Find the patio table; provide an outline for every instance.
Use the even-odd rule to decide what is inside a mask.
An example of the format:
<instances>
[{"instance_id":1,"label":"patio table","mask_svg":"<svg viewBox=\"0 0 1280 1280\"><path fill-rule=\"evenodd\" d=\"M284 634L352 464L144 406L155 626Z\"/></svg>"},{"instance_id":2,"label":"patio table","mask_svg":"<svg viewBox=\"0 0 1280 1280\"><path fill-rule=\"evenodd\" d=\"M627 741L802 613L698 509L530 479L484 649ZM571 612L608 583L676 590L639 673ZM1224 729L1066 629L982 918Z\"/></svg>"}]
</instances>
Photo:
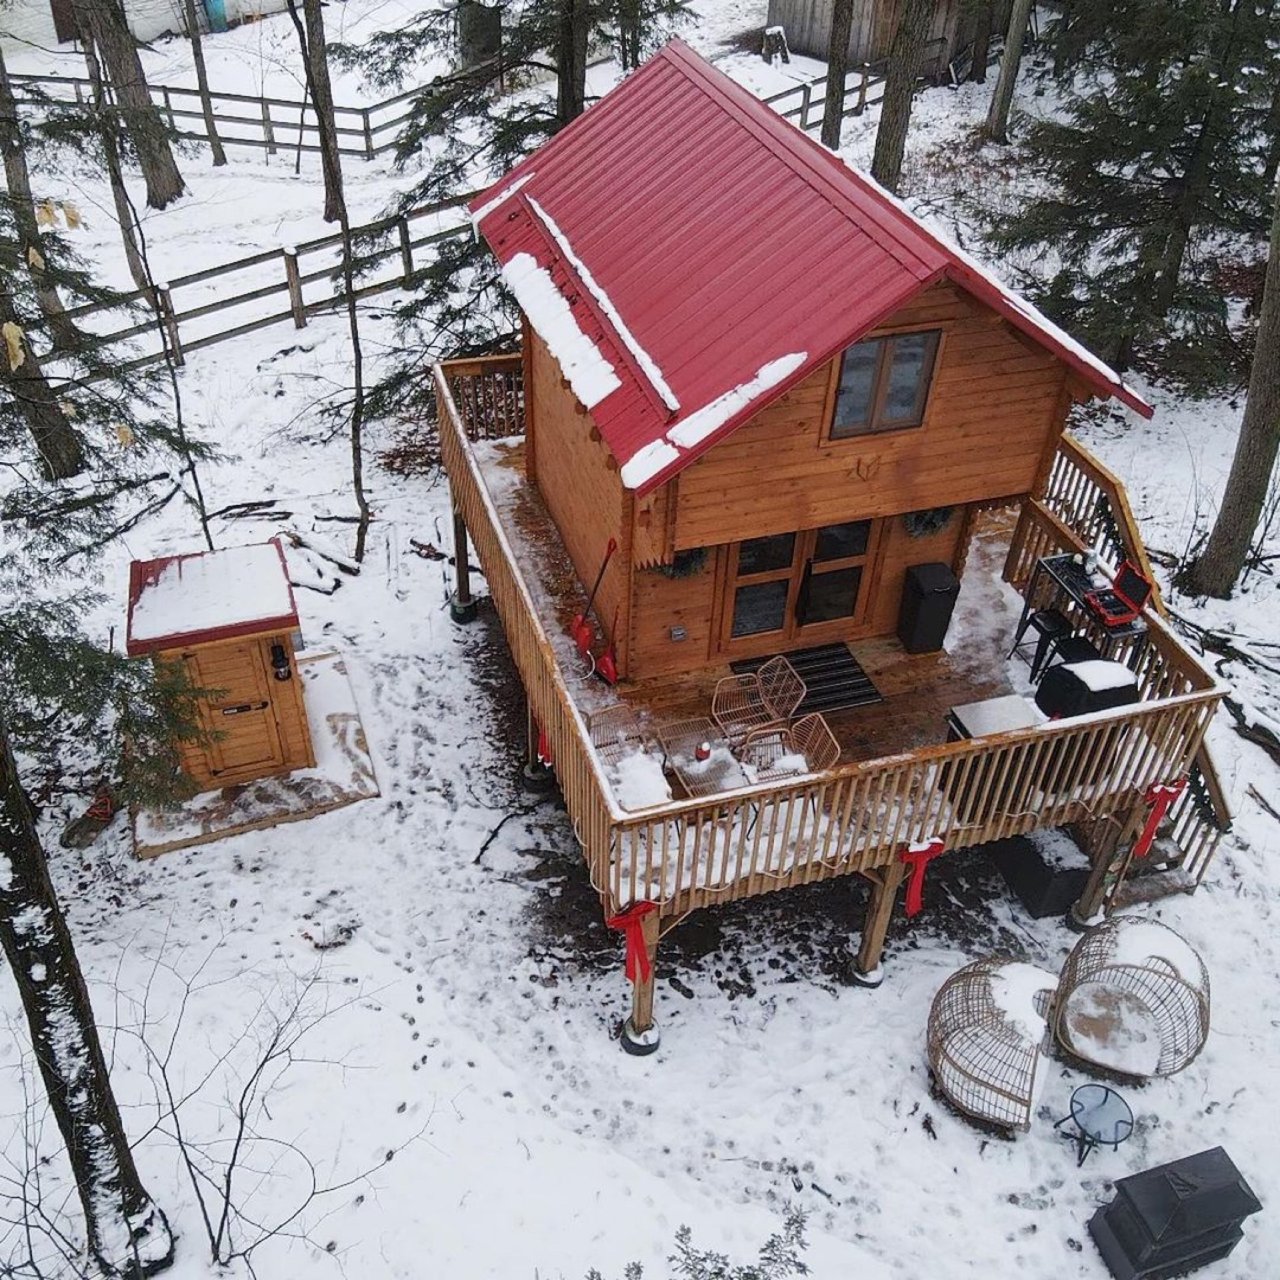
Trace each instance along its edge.
<instances>
[{"instance_id":1,"label":"patio table","mask_svg":"<svg viewBox=\"0 0 1280 1280\"><path fill-rule=\"evenodd\" d=\"M691 798L709 796L751 785L751 779L731 750L727 739L713 721L706 717L696 717L659 726L656 732L665 753L668 766ZM698 748L704 743L711 749L707 760L697 759Z\"/></svg>"}]
</instances>

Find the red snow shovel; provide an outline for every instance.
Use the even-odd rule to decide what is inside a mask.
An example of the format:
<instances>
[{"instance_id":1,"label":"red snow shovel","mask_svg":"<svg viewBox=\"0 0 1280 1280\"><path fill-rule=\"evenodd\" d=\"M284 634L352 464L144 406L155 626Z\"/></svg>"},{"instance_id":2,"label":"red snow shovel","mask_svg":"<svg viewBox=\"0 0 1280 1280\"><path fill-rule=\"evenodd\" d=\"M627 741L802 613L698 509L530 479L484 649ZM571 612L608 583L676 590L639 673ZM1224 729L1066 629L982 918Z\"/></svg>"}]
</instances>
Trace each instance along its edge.
<instances>
[{"instance_id":1,"label":"red snow shovel","mask_svg":"<svg viewBox=\"0 0 1280 1280\"><path fill-rule=\"evenodd\" d=\"M595 673L601 677L607 685L612 686L617 683L618 675L616 663L616 638L619 610L615 609L608 645L597 661L595 667Z\"/></svg>"},{"instance_id":2,"label":"red snow shovel","mask_svg":"<svg viewBox=\"0 0 1280 1280\"><path fill-rule=\"evenodd\" d=\"M582 611L573 618L570 627L570 634L580 654L585 658L590 652L594 631L587 618L608 564L612 556L617 549L617 544L615 538L609 538L605 556L596 579Z\"/></svg>"}]
</instances>

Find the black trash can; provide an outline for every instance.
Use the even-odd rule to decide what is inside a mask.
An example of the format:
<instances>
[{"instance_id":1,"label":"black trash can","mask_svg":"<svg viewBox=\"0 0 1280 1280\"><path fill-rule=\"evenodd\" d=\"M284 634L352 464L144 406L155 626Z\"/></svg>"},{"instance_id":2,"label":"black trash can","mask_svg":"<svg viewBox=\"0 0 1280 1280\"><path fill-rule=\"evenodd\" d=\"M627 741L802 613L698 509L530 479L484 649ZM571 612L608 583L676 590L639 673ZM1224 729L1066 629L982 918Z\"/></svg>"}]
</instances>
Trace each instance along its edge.
<instances>
[{"instance_id":1,"label":"black trash can","mask_svg":"<svg viewBox=\"0 0 1280 1280\"><path fill-rule=\"evenodd\" d=\"M898 637L909 654L933 652L942 648L960 587L959 580L948 565L940 562L931 562L908 567L906 571L898 624Z\"/></svg>"}]
</instances>

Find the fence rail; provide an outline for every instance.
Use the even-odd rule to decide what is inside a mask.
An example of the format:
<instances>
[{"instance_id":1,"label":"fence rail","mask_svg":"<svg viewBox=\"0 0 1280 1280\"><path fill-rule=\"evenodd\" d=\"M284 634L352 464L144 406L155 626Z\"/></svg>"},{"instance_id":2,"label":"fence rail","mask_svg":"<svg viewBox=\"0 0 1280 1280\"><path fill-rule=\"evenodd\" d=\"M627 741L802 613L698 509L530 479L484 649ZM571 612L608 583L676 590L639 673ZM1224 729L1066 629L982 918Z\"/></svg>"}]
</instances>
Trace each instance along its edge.
<instances>
[{"instance_id":1,"label":"fence rail","mask_svg":"<svg viewBox=\"0 0 1280 1280\"><path fill-rule=\"evenodd\" d=\"M319 126L314 107L308 102L268 96L258 96L210 90L212 113L223 145L251 147L273 154L320 153ZM395 149L397 132L412 117L407 105L431 90L430 86L416 88L363 107L333 106L339 154L370 160ZM195 141L209 140L199 90L182 86L149 85L152 100L178 138ZM82 105L92 99L92 82L85 77L10 75L19 106ZM35 96L29 91L37 89L42 96Z\"/></svg>"},{"instance_id":2,"label":"fence rail","mask_svg":"<svg viewBox=\"0 0 1280 1280\"><path fill-rule=\"evenodd\" d=\"M143 321L87 331L90 342L97 348L150 339L148 348L133 351L118 367L134 370L160 361L164 354L156 316L165 324L169 347L179 365L189 353L288 320L298 329L305 328L308 318L345 305L346 295L341 268L342 234L331 235L266 251L159 283L152 297L137 289L109 306L91 303L68 309L68 318L78 322L119 319L121 306L142 302L154 312ZM470 231L470 223L451 218L474 196L467 194L352 228L353 237L365 246L352 263L357 278L357 299L408 286L425 249ZM209 318L230 319L230 324L207 325Z\"/></svg>"},{"instance_id":3,"label":"fence rail","mask_svg":"<svg viewBox=\"0 0 1280 1280\"><path fill-rule=\"evenodd\" d=\"M764 783L708 798L669 802L638 813L618 808L589 743L589 734L566 683L471 445L520 433L513 387L520 374L520 356L444 363L436 372L441 447L455 504L473 540L538 724L549 740L564 797L596 888L610 912L637 901L653 901L668 920L697 907L847 874L886 878L904 844L939 835L951 850L1045 827L1113 819L1117 829L1132 823L1149 786L1181 776L1191 765L1223 691L1157 618L1139 670L1145 700L1087 720L1067 720L976 740L941 744L887 758L844 765L793 784ZM1050 537L1074 537L1051 513L1044 513ZM1028 545L1030 534L1022 524L1017 541Z\"/></svg>"}]
</instances>

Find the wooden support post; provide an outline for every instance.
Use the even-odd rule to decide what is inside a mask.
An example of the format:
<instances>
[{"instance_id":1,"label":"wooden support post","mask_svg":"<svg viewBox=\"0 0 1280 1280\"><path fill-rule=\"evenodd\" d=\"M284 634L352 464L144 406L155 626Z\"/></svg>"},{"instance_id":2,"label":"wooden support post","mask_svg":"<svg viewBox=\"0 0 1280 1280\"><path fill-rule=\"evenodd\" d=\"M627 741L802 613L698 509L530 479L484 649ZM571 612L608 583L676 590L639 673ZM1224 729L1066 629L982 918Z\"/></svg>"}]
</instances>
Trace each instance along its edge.
<instances>
[{"instance_id":1,"label":"wooden support post","mask_svg":"<svg viewBox=\"0 0 1280 1280\"><path fill-rule=\"evenodd\" d=\"M369 108L363 108L362 117L365 152L365 158L370 161L374 159L375 154Z\"/></svg>"},{"instance_id":2,"label":"wooden support post","mask_svg":"<svg viewBox=\"0 0 1280 1280\"><path fill-rule=\"evenodd\" d=\"M853 113L855 115L860 115L865 112L868 88L869 64L863 63L861 67L861 73L857 101Z\"/></svg>"},{"instance_id":3,"label":"wooden support post","mask_svg":"<svg viewBox=\"0 0 1280 1280\"><path fill-rule=\"evenodd\" d=\"M291 311L296 329L306 328L306 315L303 297L296 248L286 247L281 250L288 287Z\"/></svg>"},{"instance_id":4,"label":"wooden support post","mask_svg":"<svg viewBox=\"0 0 1280 1280\"><path fill-rule=\"evenodd\" d=\"M264 98L261 103L262 120L264 139L267 145L267 154L271 155L277 152L269 104Z\"/></svg>"},{"instance_id":5,"label":"wooden support post","mask_svg":"<svg viewBox=\"0 0 1280 1280\"><path fill-rule=\"evenodd\" d=\"M660 932L660 913L655 910L643 917L640 925L649 966L647 978L637 977L633 985L632 1015L624 1029L624 1047L630 1052L652 1052L658 1045L657 1032L653 1015L657 949Z\"/></svg>"},{"instance_id":6,"label":"wooden support post","mask_svg":"<svg viewBox=\"0 0 1280 1280\"><path fill-rule=\"evenodd\" d=\"M407 217L403 216L397 220L397 227L399 236L403 270L402 283L407 286L410 284L414 268L412 252L411 233Z\"/></svg>"},{"instance_id":7,"label":"wooden support post","mask_svg":"<svg viewBox=\"0 0 1280 1280\"><path fill-rule=\"evenodd\" d=\"M547 793L554 787L556 780L553 770L541 757L540 749L541 731L526 693L526 759L521 771L521 783L525 790L535 794Z\"/></svg>"},{"instance_id":8,"label":"wooden support post","mask_svg":"<svg viewBox=\"0 0 1280 1280\"><path fill-rule=\"evenodd\" d=\"M811 85L806 82L801 87L801 106L799 124L802 131L809 127L809 115L811 103Z\"/></svg>"},{"instance_id":9,"label":"wooden support post","mask_svg":"<svg viewBox=\"0 0 1280 1280\"><path fill-rule=\"evenodd\" d=\"M872 885L862 932L861 943L855 964L855 978L865 985L877 986L883 978L880 969L883 946L895 903L897 891L906 873L906 864L896 859L891 863L873 872L864 873Z\"/></svg>"},{"instance_id":10,"label":"wooden support post","mask_svg":"<svg viewBox=\"0 0 1280 1280\"><path fill-rule=\"evenodd\" d=\"M173 306L170 290L166 284L157 284L155 291L155 307L158 317L165 328L174 364L182 367L185 363L185 358L181 342L177 319Z\"/></svg>"},{"instance_id":11,"label":"wooden support post","mask_svg":"<svg viewBox=\"0 0 1280 1280\"><path fill-rule=\"evenodd\" d=\"M477 617L477 607L471 592L467 529L462 513L455 508L453 518L454 528L455 591L450 603L450 612L454 622L461 624L472 622Z\"/></svg>"}]
</instances>

